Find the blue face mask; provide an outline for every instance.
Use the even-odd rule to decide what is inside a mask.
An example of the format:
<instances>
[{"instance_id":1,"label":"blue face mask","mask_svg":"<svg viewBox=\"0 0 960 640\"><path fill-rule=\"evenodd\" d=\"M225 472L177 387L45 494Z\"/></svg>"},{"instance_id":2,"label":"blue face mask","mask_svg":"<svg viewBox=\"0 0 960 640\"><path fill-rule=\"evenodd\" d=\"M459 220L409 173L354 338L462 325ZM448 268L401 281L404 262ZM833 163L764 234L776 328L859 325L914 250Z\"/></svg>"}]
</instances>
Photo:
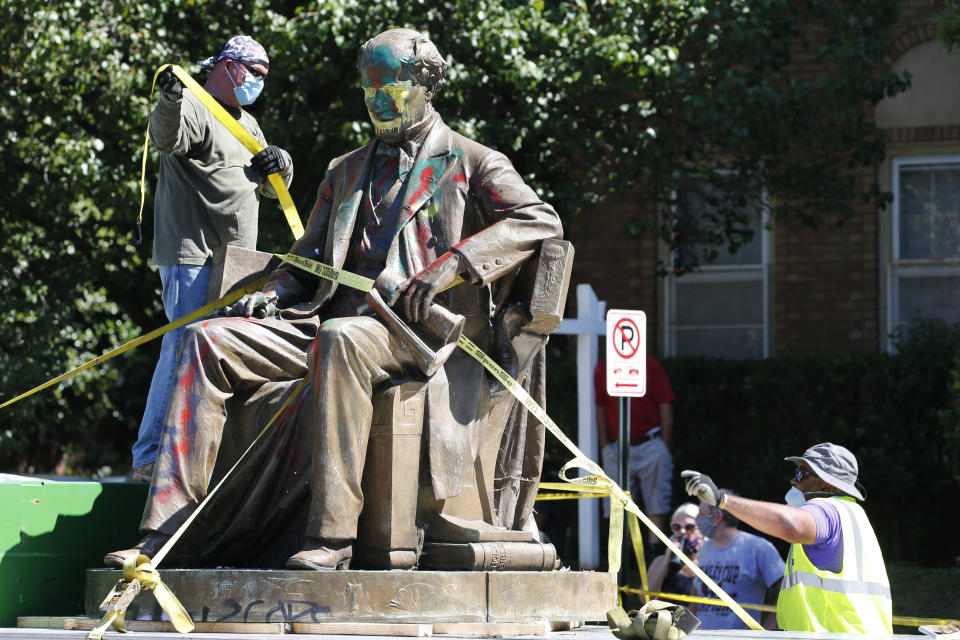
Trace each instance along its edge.
<instances>
[{"instance_id":1,"label":"blue face mask","mask_svg":"<svg viewBox=\"0 0 960 640\"><path fill-rule=\"evenodd\" d=\"M242 106L250 105L255 101L262 91L264 86L264 81L263 76L256 76L245 69L245 75L243 84L238 87L231 77L231 81L234 85L234 90L238 103Z\"/></svg>"},{"instance_id":2,"label":"blue face mask","mask_svg":"<svg viewBox=\"0 0 960 640\"><path fill-rule=\"evenodd\" d=\"M718 525L710 521L709 517L700 516L695 519L701 533L708 538L712 538Z\"/></svg>"}]
</instances>

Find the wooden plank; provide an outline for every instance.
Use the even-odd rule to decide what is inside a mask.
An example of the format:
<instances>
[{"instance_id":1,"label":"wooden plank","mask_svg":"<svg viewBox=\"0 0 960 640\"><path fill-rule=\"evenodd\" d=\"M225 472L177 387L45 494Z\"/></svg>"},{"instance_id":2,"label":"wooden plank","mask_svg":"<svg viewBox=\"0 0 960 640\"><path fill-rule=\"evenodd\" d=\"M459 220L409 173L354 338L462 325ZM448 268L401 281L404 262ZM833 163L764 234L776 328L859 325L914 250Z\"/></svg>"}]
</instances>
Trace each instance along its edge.
<instances>
[{"instance_id":1,"label":"wooden plank","mask_svg":"<svg viewBox=\"0 0 960 640\"><path fill-rule=\"evenodd\" d=\"M286 631L284 623L239 623L195 622L194 631L199 633L248 634L284 634ZM138 632L177 632L170 621L125 620L125 626L129 631ZM93 629L100 621L90 618L60 618L62 624L61 629L89 631Z\"/></svg>"},{"instance_id":2,"label":"wooden plank","mask_svg":"<svg viewBox=\"0 0 960 640\"><path fill-rule=\"evenodd\" d=\"M508 622L478 623L433 623L433 629L434 635L456 635L476 637L534 636L544 636L549 635L551 628L551 623L543 621L535 622L512 623Z\"/></svg>"},{"instance_id":3,"label":"wooden plank","mask_svg":"<svg viewBox=\"0 0 960 640\"><path fill-rule=\"evenodd\" d=\"M298 634L351 635L409 637L424 637L431 636L433 632L431 624L395 623L295 623L292 624L293 633Z\"/></svg>"},{"instance_id":4,"label":"wooden plank","mask_svg":"<svg viewBox=\"0 0 960 640\"><path fill-rule=\"evenodd\" d=\"M583 627L583 621L553 621L549 622L551 631L566 631L581 628Z\"/></svg>"},{"instance_id":5,"label":"wooden plank","mask_svg":"<svg viewBox=\"0 0 960 640\"><path fill-rule=\"evenodd\" d=\"M16 626L19 628L40 628L63 629L65 617L61 616L18 616L16 619Z\"/></svg>"}]
</instances>

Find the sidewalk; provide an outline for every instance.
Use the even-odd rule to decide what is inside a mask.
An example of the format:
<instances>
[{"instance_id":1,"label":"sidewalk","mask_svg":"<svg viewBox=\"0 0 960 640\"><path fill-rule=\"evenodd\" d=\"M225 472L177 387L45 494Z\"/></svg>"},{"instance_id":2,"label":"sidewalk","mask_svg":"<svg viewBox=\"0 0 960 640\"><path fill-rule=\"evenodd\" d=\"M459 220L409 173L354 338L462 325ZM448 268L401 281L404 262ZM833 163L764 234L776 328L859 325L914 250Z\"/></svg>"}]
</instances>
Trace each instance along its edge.
<instances>
[{"instance_id":1,"label":"sidewalk","mask_svg":"<svg viewBox=\"0 0 960 640\"><path fill-rule=\"evenodd\" d=\"M753 638L757 640L864 640L865 636L856 634L767 631L760 632L744 630L728 631L698 631L687 636L693 640L728 640L736 638ZM187 638L198 640L276 640L281 634L248 634L192 633L185 636L177 633L141 632L131 635L110 631L105 634L105 640L171 640ZM28 629L4 628L0 631L0 640L41 639L61 639L84 640L89 632L48 629ZM551 632L547 637L553 640L606 640L614 638L608 627L599 625L589 625L576 630ZM409 640L404 636L318 635L313 634L282 634L300 640L358 640L362 638L377 640ZM899 640L914 640L924 636L900 634L884 637ZM538 636L499 636L506 638L524 638L528 640ZM459 635L449 637L466 638L481 636Z\"/></svg>"}]
</instances>

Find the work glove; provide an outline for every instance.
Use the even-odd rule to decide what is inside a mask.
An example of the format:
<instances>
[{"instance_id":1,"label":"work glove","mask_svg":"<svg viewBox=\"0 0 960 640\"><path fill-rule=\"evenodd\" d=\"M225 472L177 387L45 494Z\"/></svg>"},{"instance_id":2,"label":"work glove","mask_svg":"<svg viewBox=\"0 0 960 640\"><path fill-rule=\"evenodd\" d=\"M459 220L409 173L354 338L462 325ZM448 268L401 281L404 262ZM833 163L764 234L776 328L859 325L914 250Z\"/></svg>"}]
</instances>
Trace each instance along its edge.
<instances>
[{"instance_id":1,"label":"work glove","mask_svg":"<svg viewBox=\"0 0 960 640\"><path fill-rule=\"evenodd\" d=\"M272 292L256 292L246 295L237 302L222 309L221 314L226 316L264 318L276 316L278 308L278 297L276 293Z\"/></svg>"},{"instance_id":2,"label":"work glove","mask_svg":"<svg viewBox=\"0 0 960 640\"><path fill-rule=\"evenodd\" d=\"M685 487L686 491L689 495L715 507L719 505L726 492L719 489L712 479L708 476L699 472L691 470L684 470L681 474L682 477L687 479Z\"/></svg>"},{"instance_id":3,"label":"work glove","mask_svg":"<svg viewBox=\"0 0 960 640\"><path fill-rule=\"evenodd\" d=\"M160 72L157 78L157 84L163 96L172 101L180 100L182 96L183 86L180 80L174 74L171 68L167 67Z\"/></svg>"},{"instance_id":4,"label":"work glove","mask_svg":"<svg viewBox=\"0 0 960 640\"><path fill-rule=\"evenodd\" d=\"M290 155L283 149L274 145L270 145L260 151L252 157L251 161L253 168L263 180L273 173L279 173L291 165L292 161Z\"/></svg>"}]
</instances>

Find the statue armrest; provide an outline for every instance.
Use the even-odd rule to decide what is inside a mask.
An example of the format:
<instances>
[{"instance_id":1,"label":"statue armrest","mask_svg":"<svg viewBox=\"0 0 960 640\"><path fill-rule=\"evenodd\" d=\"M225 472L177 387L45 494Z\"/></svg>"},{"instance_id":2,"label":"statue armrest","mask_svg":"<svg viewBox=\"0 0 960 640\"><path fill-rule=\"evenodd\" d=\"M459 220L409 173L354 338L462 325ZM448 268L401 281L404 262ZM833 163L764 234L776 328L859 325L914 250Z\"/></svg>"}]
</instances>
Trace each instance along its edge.
<instances>
[{"instance_id":1,"label":"statue armrest","mask_svg":"<svg viewBox=\"0 0 960 640\"><path fill-rule=\"evenodd\" d=\"M524 330L547 336L557 330L562 322L571 276L574 253L573 245L569 241L553 239L543 240L532 278L532 283L528 284L529 290L524 296L529 302L530 321Z\"/></svg>"}]
</instances>

